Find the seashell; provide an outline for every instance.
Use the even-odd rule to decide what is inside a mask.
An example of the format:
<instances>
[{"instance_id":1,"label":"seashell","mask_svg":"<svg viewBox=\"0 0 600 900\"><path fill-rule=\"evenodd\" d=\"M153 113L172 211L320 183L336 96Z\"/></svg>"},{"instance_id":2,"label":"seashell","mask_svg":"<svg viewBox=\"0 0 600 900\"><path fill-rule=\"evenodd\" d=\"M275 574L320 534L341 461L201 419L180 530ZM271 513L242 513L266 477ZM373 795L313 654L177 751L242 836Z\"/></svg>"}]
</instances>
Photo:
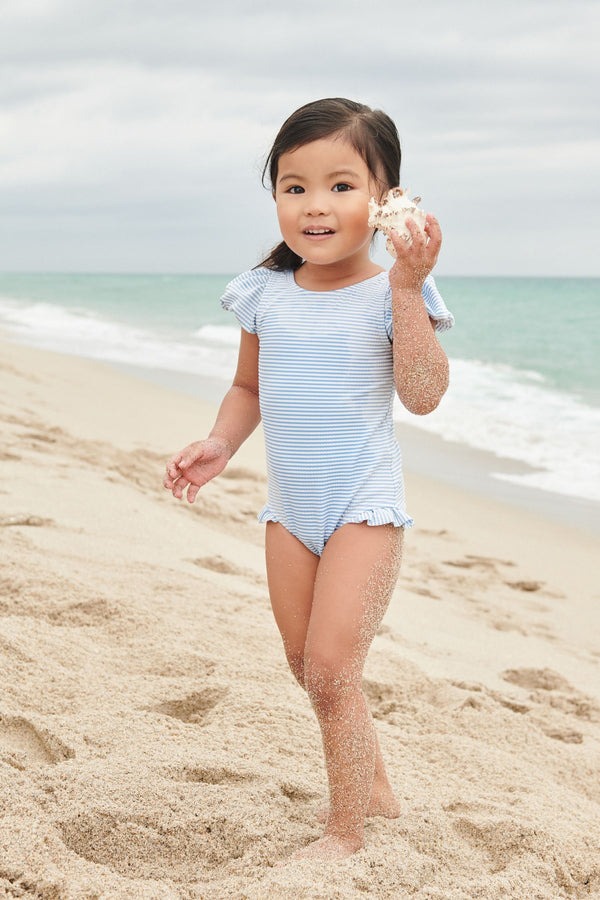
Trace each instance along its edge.
<instances>
[{"instance_id":1,"label":"seashell","mask_svg":"<svg viewBox=\"0 0 600 900\"><path fill-rule=\"evenodd\" d=\"M412 217L420 229L424 231L426 212L418 207L421 198L417 197L411 200L407 192L397 187L390 190L380 205L373 197L369 201L369 214L368 225L377 229L387 235L386 248L393 257L397 255L391 239L389 235L392 230L396 230L400 236L410 240L410 232L406 226L405 221L407 214Z\"/></svg>"}]
</instances>

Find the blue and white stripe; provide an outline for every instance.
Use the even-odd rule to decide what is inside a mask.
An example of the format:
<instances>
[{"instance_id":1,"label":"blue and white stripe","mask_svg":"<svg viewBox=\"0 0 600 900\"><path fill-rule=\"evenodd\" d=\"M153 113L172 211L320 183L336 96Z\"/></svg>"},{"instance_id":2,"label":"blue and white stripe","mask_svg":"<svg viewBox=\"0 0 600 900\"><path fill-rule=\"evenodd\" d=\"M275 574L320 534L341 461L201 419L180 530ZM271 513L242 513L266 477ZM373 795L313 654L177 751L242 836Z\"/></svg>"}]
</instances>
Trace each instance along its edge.
<instances>
[{"instance_id":1,"label":"blue and white stripe","mask_svg":"<svg viewBox=\"0 0 600 900\"><path fill-rule=\"evenodd\" d=\"M268 501L259 514L259 521L278 521L319 556L328 538L338 527L351 521L410 527L413 523L405 510L401 455L393 432L392 407L394 395L392 348L391 292L386 271L353 286L326 292L305 291L296 284L293 272L276 272L262 267L239 275L227 287L220 304L234 313L243 329L259 336L259 395L267 455ZM454 324L430 276L423 291L426 308L440 331Z\"/></svg>"}]
</instances>

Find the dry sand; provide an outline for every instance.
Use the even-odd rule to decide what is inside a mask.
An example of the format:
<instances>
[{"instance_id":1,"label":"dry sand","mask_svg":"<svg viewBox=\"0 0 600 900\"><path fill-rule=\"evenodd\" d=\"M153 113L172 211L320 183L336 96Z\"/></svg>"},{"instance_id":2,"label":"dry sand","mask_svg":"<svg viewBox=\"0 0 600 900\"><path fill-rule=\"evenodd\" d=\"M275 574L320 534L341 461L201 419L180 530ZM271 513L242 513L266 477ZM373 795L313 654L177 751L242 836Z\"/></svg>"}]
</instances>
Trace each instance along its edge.
<instances>
[{"instance_id":1,"label":"dry sand","mask_svg":"<svg viewBox=\"0 0 600 900\"><path fill-rule=\"evenodd\" d=\"M0 488L0 896L49 900L222 898L372 898L549 900L600 897L600 622L597 573L598 539L418 476L408 476L409 507L419 526L407 534L401 582L366 665L365 682L391 778L404 809L399 820L370 819L365 848L343 864L272 866L321 832L314 815L326 793L318 727L306 697L290 675L270 610L264 574L262 527L254 518L266 495L261 437L254 435L221 478L205 488L193 507L177 502L160 487L165 458L190 440L204 436L213 418L211 407L90 362L6 344L1 346L0 459L4 475Z\"/></svg>"}]
</instances>

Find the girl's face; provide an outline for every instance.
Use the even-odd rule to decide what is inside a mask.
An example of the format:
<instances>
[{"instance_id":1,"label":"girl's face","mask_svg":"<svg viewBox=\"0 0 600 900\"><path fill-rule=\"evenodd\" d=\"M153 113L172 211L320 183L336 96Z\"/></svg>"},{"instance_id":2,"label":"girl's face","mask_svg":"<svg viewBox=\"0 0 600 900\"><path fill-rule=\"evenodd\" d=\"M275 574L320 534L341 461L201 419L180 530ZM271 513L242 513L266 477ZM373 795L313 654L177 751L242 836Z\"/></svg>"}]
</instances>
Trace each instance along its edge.
<instances>
[{"instance_id":1,"label":"girl's face","mask_svg":"<svg viewBox=\"0 0 600 900\"><path fill-rule=\"evenodd\" d=\"M308 143L281 155L278 164L278 171L274 194L281 234L288 247L310 264L331 266L342 262L363 264L369 260L369 248L374 229L368 227L368 201L377 191L374 179L361 155L340 136L334 135Z\"/></svg>"}]
</instances>

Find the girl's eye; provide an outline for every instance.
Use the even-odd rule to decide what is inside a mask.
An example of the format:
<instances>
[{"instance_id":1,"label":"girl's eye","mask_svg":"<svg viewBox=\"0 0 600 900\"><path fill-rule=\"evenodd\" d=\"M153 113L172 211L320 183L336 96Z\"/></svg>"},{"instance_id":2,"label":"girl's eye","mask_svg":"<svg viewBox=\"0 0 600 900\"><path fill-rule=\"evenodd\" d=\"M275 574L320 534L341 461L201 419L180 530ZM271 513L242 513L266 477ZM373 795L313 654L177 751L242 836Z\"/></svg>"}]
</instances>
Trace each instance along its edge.
<instances>
[{"instance_id":1,"label":"girl's eye","mask_svg":"<svg viewBox=\"0 0 600 900\"><path fill-rule=\"evenodd\" d=\"M287 192L293 194L297 194L302 193L305 191L304 190L301 186L297 185L293 185L287 189Z\"/></svg>"},{"instance_id":2,"label":"girl's eye","mask_svg":"<svg viewBox=\"0 0 600 900\"><path fill-rule=\"evenodd\" d=\"M333 190L339 192L343 192L347 191L352 190L352 188L349 184L345 183L339 183L335 185L334 184Z\"/></svg>"}]
</instances>

